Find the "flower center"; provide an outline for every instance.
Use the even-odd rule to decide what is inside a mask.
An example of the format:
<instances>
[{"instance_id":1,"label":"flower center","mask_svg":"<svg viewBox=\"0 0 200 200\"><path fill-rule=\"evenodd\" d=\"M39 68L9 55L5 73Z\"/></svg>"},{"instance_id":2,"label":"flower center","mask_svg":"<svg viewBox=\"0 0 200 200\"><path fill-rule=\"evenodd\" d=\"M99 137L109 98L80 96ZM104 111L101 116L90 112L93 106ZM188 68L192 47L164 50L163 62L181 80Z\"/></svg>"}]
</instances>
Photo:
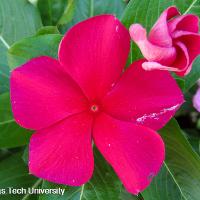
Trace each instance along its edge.
<instances>
[{"instance_id":1,"label":"flower center","mask_svg":"<svg viewBox=\"0 0 200 200\"><path fill-rule=\"evenodd\" d=\"M96 104L92 104L90 107L90 111L94 113L98 112L99 110L99 106Z\"/></svg>"}]
</instances>

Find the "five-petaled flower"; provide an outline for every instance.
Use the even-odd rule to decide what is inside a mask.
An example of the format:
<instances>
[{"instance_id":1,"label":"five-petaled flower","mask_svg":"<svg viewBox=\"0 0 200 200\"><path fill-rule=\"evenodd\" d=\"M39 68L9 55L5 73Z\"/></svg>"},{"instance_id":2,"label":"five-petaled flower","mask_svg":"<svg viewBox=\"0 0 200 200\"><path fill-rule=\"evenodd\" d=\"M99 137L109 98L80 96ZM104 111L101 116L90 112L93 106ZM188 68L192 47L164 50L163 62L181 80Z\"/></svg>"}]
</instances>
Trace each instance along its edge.
<instances>
[{"instance_id":1,"label":"five-petaled flower","mask_svg":"<svg viewBox=\"0 0 200 200\"><path fill-rule=\"evenodd\" d=\"M108 162L113 168L129 192L136 194L144 189L150 184L152 176L157 174L164 160L164 145L162 139L156 131L165 125L183 102L183 96L175 81L167 71L146 71L141 68L143 60L135 62L122 74L129 53L130 43L129 31L112 15L102 15L91 18L76 25L67 32L60 43L58 55L58 60L45 56L33 59L11 72L11 95L12 109L17 123L26 128L36 130L30 139L29 154L29 169L32 174L52 182L74 186L78 186L87 182L92 176L94 165L92 146L92 140Z\"/></svg>"},{"instance_id":2,"label":"five-petaled flower","mask_svg":"<svg viewBox=\"0 0 200 200\"><path fill-rule=\"evenodd\" d=\"M151 30L148 37L145 29L139 24L133 24L130 28L130 34L132 39L139 47L143 55L148 61L143 63L143 68L146 70L160 69L161 70L168 70L176 72L177 75L182 76L187 75L190 71L194 60L200 53L200 34L198 34L199 28L199 20L198 16L192 14L180 15L176 7L170 7L162 13L160 17Z\"/></svg>"}]
</instances>

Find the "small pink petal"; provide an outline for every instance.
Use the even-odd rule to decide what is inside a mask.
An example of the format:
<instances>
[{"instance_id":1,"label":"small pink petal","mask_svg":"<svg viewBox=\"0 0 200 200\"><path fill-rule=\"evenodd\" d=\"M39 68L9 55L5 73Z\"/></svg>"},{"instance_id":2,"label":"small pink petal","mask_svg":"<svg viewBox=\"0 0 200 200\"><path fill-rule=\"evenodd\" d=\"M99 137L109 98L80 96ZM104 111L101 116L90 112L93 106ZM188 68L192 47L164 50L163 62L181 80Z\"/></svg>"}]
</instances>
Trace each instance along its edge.
<instances>
[{"instance_id":1,"label":"small pink petal","mask_svg":"<svg viewBox=\"0 0 200 200\"><path fill-rule=\"evenodd\" d=\"M144 62L142 65L143 69L147 71L156 70L161 70L170 71L179 72L182 70L177 69L177 68L165 66L160 64L161 63L153 62Z\"/></svg>"},{"instance_id":2,"label":"small pink petal","mask_svg":"<svg viewBox=\"0 0 200 200\"><path fill-rule=\"evenodd\" d=\"M167 8L161 15L151 30L149 34L149 41L156 45L163 47L172 47L172 40L171 36L169 32L168 25L168 20L172 19L174 17L179 15L180 14L176 7L172 6L172 7Z\"/></svg>"},{"instance_id":3,"label":"small pink petal","mask_svg":"<svg viewBox=\"0 0 200 200\"><path fill-rule=\"evenodd\" d=\"M170 33L171 33L177 30L187 31L195 33L198 33L199 29L199 20L198 16L192 14L189 14L185 15L179 16L175 18L168 22L168 26Z\"/></svg>"},{"instance_id":4,"label":"small pink petal","mask_svg":"<svg viewBox=\"0 0 200 200\"><path fill-rule=\"evenodd\" d=\"M146 127L139 126L132 123L117 120L105 114L102 114L97 117L94 125L93 132L94 141L97 147L111 165L121 180L125 187L129 192L133 194L137 194L145 189L150 183L152 179L158 172L163 162L165 152L164 148L164 144L160 136L154 131Z\"/></svg>"},{"instance_id":5,"label":"small pink petal","mask_svg":"<svg viewBox=\"0 0 200 200\"><path fill-rule=\"evenodd\" d=\"M58 61L49 57L44 56L36 58L29 61L20 67L19 67L12 71L11 76L11 101L12 109L14 117L18 124L26 128L31 129L37 130L48 126L53 124L62 119L73 114L78 113L82 111L87 109L87 100L78 86L69 76L66 72L64 72Z\"/></svg>"},{"instance_id":6,"label":"small pink petal","mask_svg":"<svg viewBox=\"0 0 200 200\"><path fill-rule=\"evenodd\" d=\"M143 55L148 61L152 61L159 62L165 65L169 65L170 64L175 60L176 56L176 51L174 47L163 47L157 46L153 44L147 39L146 30L139 24L132 24L129 30L132 40L137 44L141 51Z\"/></svg>"},{"instance_id":7,"label":"small pink petal","mask_svg":"<svg viewBox=\"0 0 200 200\"><path fill-rule=\"evenodd\" d=\"M64 184L72 186L79 186L87 182L91 177L93 172L94 164L92 149L91 137L92 117L84 113L76 115L72 116L48 128L37 131L31 138L30 144L29 167L30 173L36 176L49 181L60 184Z\"/></svg>"},{"instance_id":8,"label":"small pink petal","mask_svg":"<svg viewBox=\"0 0 200 200\"><path fill-rule=\"evenodd\" d=\"M180 41L186 46L189 57L189 62L188 66L189 66L186 70L184 74L185 75L189 73L193 62L196 57L200 54L200 35L198 34L185 31L177 31L173 33L173 37Z\"/></svg>"},{"instance_id":9,"label":"small pink petal","mask_svg":"<svg viewBox=\"0 0 200 200\"><path fill-rule=\"evenodd\" d=\"M123 75L119 81L107 95L103 99L104 110L111 115L117 119L129 121L149 127L155 130L162 128L173 116L183 102L183 95L176 82L172 77L169 72L165 71L156 70L152 71L145 71L142 67L144 60L140 60L133 63Z\"/></svg>"},{"instance_id":10,"label":"small pink petal","mask_svg":"<svg viewBox=\"0 0 200 200\"><path fill-rule=\"evenodd\" d=\"M175 62L171 65L177 69L177 71L175 71L177 75L181 76L185 76L186 74L186 73L190 67L190 62L189 53L187 48L183 42L178 41L176 42L175 43L175 44L177 55Z\"/></svg>"},{"instance_id":11,"label":"small pink petal","mask_svg":"<svg viewBox=\"0 0 200 200\"><path fill-rule=\"evenodd\" d=\"M200 111L200 88L199 88L193 98L193 105L199 113Z\"/></svg>"},{"instance_id":12,"label":"small pink petal","mask_svg":"<svg viewBox=\"0 0 200 200\"><path fill-rule=\"evenodd\" d=\"M80 86L88 98L93 100L99 98L104 95L110 89L112 84L118 79L126 63L127 58L129 53L130 45L130 37L128 32L118 19L112 15L100 15L86 20L76 25L68 31L62 40L60 45L59 52L59 59L65 69L73 78Z\"/></svg>"}]
</instances>

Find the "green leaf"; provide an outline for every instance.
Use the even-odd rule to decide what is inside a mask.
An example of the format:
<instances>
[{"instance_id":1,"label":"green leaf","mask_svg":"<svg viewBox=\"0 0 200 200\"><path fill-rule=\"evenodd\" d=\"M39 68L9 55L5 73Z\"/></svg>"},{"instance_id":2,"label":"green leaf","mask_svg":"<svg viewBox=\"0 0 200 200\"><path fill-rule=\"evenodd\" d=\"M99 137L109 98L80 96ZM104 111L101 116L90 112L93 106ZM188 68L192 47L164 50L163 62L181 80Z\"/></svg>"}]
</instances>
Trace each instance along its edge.
<instances>
[{"instance_id":1,"label":"green leaf","mask_svg":"<svg viewBox=\"0 0 200 200\"><path fill-rule=\"evenodd\" d=\"M51 189L60 188L65 189L65 193L63 196L59 195L44 195L46 194L40 195L40 196L39 200L51 200L52 198L55 200L96 200L96 199L100 200L104 200L108 199L112 200L135 200L138 198L134 196L127 193L122 187L122 185L118 178L110 166L106 163L104 159L101 155L97 150L95 147L94 151L95 161L95 168L94 173L92 178L89 182L84 185L80 187L71 187L60 185L53 184L46 181L43 182L42 188L53 188Z\"/></svg>"},{"instance_id":2,"label":"green leaf","mask_svg":"<svg viewBox=\"0 0 200 200\"><path fill-rule=\"evenodd\" d=\"M122 0L79 0L75 0L71 6L70 9L71 14L70 15L67 15L67 21L66 19L67 26L62 27L62 28L61 32L64 33L67 29L75 24L88 18L96 15L105 14L114 14L118 17L120 17L123 12L124 8L125 10L126 3ZM64 24L64 19L60 19L62 20L62 24ZM70 23L68 23L69 21L71 19Z\"/></svg>"},{"instance_id":3,"label":"green leaf","mask_svg":"<svg viewBox=\"0 0 200 200\"><path fill-rule=\"evenodd\" d=\"M1 65L0 74L0 93L2 93L9 90L9 70L7 62L7 51L14 42L25 37L35 34L38 28L42 26L40 17L38 12L36 8L26 0L1 0L0 5L0 60L0 67Z\"/></svg>"},{"instance_id":4,"label":"green leaf","mask_svg":"<svg viewBox=\"0 0 200 200\"><path fill-rule=\"evenodd\" d=\"M16 153L1 161L0 162L0 188L2 189L6 189L7 194L3 195L0 195L1 199L2 200L22 200L35 199L33 195L30 199L26 194L17 195L15 194L9 194L8 188L12 187L15 188L24 188L26 189L30 187L31 188L37 188L41 181L34 177L29 174L27 167L23 162L21 158L21 153Z\"/></svg>"},{"instance_id":5,"label":"green leaf","mask_svg":"<svg viewBox=\"0 0 200 200\"><path fill-rule=\"evenodd\" d=\"M175 78L176 81L180 89L183 90L185 89L185 81L181 78Z\"/></svg>"},{"instance_id":6,"label":"green leaf","mask_svg":"<svg viewBox=\"0 0 200 200\"><path fill-rule=\"evenodd\" d=\"M193 148L194 151L200 155L200 151L199 147L200 141L199 131L195 129L186 129L183 131L183 135L184 133L185 135Z\"/></svg>"},{"instance_id":7,"label":"green leaf","mask_svg":"<svg viewBox=\"0 0 200 200\"><path fill-rule=\"evenodd\" d=\"M11 148L15 147L22 146L28 143L31 135L31 132L27 130L22 128L18 125L16 124L14 119L13 118L10 103L10 98L9 93L5 93L1 95L0 96L0 114L1 112L0 119L0 148Z\"/></svg>"},{"instance_id":8,"label":"green leaf","mask_svg":"<svg viewBox=\"0 0 200 200\"><path fill-rule=\"evenodd\" d=\"M38 0L38 3L37 3L42 19L44 25L57 25L58 21L62 15L64 11L67 4L67 0Z\"/></svg>"},{"instance_id":9,"label":"green leaf","mask_svg":"<svg viewBox=\"0 0 200 200\"><path fill-rule=\"evenodd\" d=\"M166 154L165 165L167 169L172 176L184 199L189 200L199 200L200 198L200 157L194 151L184 135L183 134L176 120L172 119L161 131L161 135L165 143L166 149Z\"/></svg>"},{"instance_id":10,"label":"green leaf","mask_svg":"<svg viewBox=\"0 0 200 200\"><path fill-rule=\"evenodd\" d=\"M143 192L142 191L142 196L143 196L145 200L180 200L184 199L182 196L180 191L171 175L167 169L165 165L164 164L159 173L153 180L149 187Z\"/></svg>"},{"instance_id":11,"label":"green leaf","mask_svg":"<svg viewBox=\"0 0 200 200\"><path fill-rule=\"evenodd\" d=\"M37 31L36 35L40 35L51 34L60 34L60 33L57 27L55 26L45 26L41 28Z\"/></svg>"},{"instance_id":12,"label":"green leaf","mask_svg":"<svg viewBox=\"0 0 200 200\"><path fill-rule=\"evenodd\" d=\"M26 38L16 43L9 49L8 54L8 60L9 66L12 70L13 69L31 59L32 58L44 55L49 56L56 58L57 58L57 54L58 46L62 37L62 35L58 34L48 34L46 35L42 35Z\"/></svg>"},{"instance_id":13,"label":"green leaf","mask_svg":"<svg viewBox=\"0 0 200 200\"><path fill-rule=\"evenodd\" d=\"M28 165L29 155L29 145L27 145L24 150L22 157L22 159L24 162L24 163Z\"/></svg>"},{"instance_id":14,"label":"green leaf","mask_svg":"<svg viewBox=\"0 0 200 200\"><path fill-rule=\"evenodd\" d=\"M63 14L59 20L58 23L59 25L63 25L66 24L72 20L74 14L75 6L75 1L73 0L68 0L68 2Z\"/></svg>"},{"instance_id":15,"label":"green leaf","mask_svg":"<svg viewBox=\"0 0 200 200\"><path fill-rule=\"evenodd\" d=\"M192 66L192 70L191 71L188 75L184 77L185 83L185 90L183 91L187 92L191 87L195 85L195 84L198 80L199 78L200 80L200 56L198 56L195 60Z\"/></svg>"},{"instance_id":16,"label":"green leaf","mask_svg":"<svg viewBox=\"0 0 200 200\"><path fill-rule=\"evenodd\" d=\"M125 10L122 16L121 20L124 25L128 28L129 28L131 24L135 23L139 23L141 24L149 31L156 21L162 12L168 7L174 5L176 5L183 14L194 12L200 16L200 0L170 0L166 1L160 0L130 0L130 1ZM136 44L132 42L131 46L131 50L129 58L129 64L136 60L143 57L139 49L136 45Z\"/></svg>"},{"instance_id":17,"label":"green leaf","mask_svg":"<svg viewBox=\"0 0 200 200\"><path fill-rule=\"evenodd\" d=\"M165 144L166 150L166 157L165 162L161 170L157 176L153 180L151 184L142 194L145 200L200 200L200 158L193 150L191 146L182 132L178 124L174 118L160 131Z\"/></svg>"}]
</instances>

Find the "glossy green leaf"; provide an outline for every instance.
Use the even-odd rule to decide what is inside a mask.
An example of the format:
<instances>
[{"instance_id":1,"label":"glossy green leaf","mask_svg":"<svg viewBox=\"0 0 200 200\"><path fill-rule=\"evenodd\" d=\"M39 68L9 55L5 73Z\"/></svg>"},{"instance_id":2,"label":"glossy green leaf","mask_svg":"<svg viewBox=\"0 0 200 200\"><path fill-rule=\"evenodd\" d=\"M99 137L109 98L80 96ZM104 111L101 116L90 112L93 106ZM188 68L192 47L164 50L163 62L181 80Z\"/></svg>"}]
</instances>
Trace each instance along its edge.
<instances>
[{"instance_id":1,"label":"glossy green leaf","mask_svg":"<svg viewBox=\"0 0 200 200\"><path fill-rule=\"evenodd\" d=\"M44 55L49 56L56 58L57 58L57 52L59 43L62 37L62 35L58 34L49 34L45 35L42 35L26 38L16 43L9 49L8 54L8 59L9 67L12 69L24 63L32 58Z\"/></svg>"},{"instance_id":2,"label":"glossy green leaf","mask_svg":"<svg viewBox=\"0 0 200 200\"><path fill-rule=\"evenodd\" d=\"M199 200L200 198L200 157L194 151L184 135L183 134L177 122L173 119L161 130L161 135L165 143L166 149L166 157L165 162L167 169L172 176L176 183L183 197L187 200Z\"/></svg>"},{"instance_id":3,"label":"glossy green leaf","mask_svg":"<svg viewBox=\"0 0 200 200\"><path fill-rule=\"evenodd\" d=\"M68 1L66 0L38 0L37 5L39 9L42 19L44 25L55 25L59 22L58 21L62 15L64 11Z\"/></svg>"},{"instance_id":4,"label":"glossy green leaf","mask_svg":"<svg viewBox=\"0 0 200 200\"><path fill-rule=\"evenodd\" d=\"M42 26L40 17L38 12L36 8L30 3L26 0L1 0L0 3L0 67L1 65L0 72L0 93L2 93L9 90L9 70L7 62L7 51L14 42L25 37L35 34L38 28Z\"/></svg>"},{"instance_id":5,"label":"glossy green leaf","mask_svg":"<svg viewBox=\"0 0 200 200\"><path fill-rule=\"evenodd\" d=\"M57 27L55 26L45 26L41 28L37 31L36 35L40 35L51 34L60 34L60 33Z\"/></svg>"},{"instance_id":6,"label":"glossy green leaf","mask_svg":"<svg viewBox=\"0 0 200 200\"><path fill-rule=\"evenodd\" d=\"M165 162L161 170L157 176L153 180L151 184L142 194L145 200L200 200L200 157L194 151L184 135L175 119L173 119L160 131L163 139L165 143L166 151L166 157Z\"/></svg>"},{"instance_id":7,"label":"glossy green leaf","mask_svg":"<svg viewBox=\"0 0 200 200\"><path fill-rule=\"evenodd\" d=\"M64 196L58 195L40 195L40 196L39 200L53 200L51 199L58 200L104 200L133 200L140 199L135 196L129 194L124 190L120 181L110 166L106 163L104 159L99 152L98 152L95 147L94 151L95 161L95 168L94 173L92 178L89 182L84 185L80 187L71 187L60 185L58 185L44 181L42 187L45 188L60 188L65 189L65 193Z\"/></svg>"},{"instance_id":8,"label":"glossy green leaf","mask_svg":"<svg viewBox=\"0 0 200 200\"><path fill-rule=\"evenodd\" d=\"M200 155L200 145L199 147L200 143L200 140L199 131L195 129L185 129L183 132L187 138L189 142L193 148L194 151Z\"/></svg>"},{"instance_id":9,"label":"glossy green leaf","mask_svg":"<svg viewBox=\"0 0 200 200\"><path fill-rule=\"evenodd\" d=\"M20 195L13 194L9 194L9 188L13 187L14 188L24 188L26 189L30 187L31 188L37 188L41 182L41 181L34 177L29 174L27 167L24 163L21 158L21 153L16 153L1 161L0 162L0 188L2 189L6 189L6 194L4 195L0 195L0 199L3 200L31 200L36 199L35 195L18 194Z\"/></svg>"},{"instance_id":10,"label":"glossy green leaf","mask_svg":"<svg viewBox=\"0 0 200 200\"><path fill-rule=\"evenodd\" d=\"M27 145L24 150L22 157L23 161L24 161L24 163L28 165L29 153L29 145Z\"/></svg>"},{"instance_id":11,"label":"glossy green leaf","mask_svg":"<svg viewBox=\"0 0 200 200\"><path fill-rule=\"evenodd\" d=\"M149 31L160 15L166 8L170 6L175 5L179 8L180 12L185 14L188 13L194 13L199 15L200 17L200 0L170 0L166 1L160 0L130 0L130 1L123 14L121 20L124 25L128 28L129 28L131 24L135 23L139 23L143 25ZM143 57L139 49L134 42L131 45L131 50L129 58L129 63L131 63L135 60L136 60Z\"/></svg>"},{"instance_id":12,"label":"glossy green leaf","mask_svg":"<svg viewBox=\"0 0 200 200\"><path fill-rule=\"evenodd\" d=\"M67 5L61 17L58 22L59 25L63 25L66 24L72 20L74 13L75 9L75 5L76 1L74 0L68 0L67 3Z\"/></svg>"},{"instance_id":13,"label":"glossy green leaf","mask_svg":"<svg viewBox=\"0 0 200 200\"><path fill-rule=\"evenodd\" d=\"M71 6L71 8L70 12L73 12L73 18L71 13L70 16L66 16L69 18L65 21L68 23L67 26L62 27L62 32L64 33L67 29L75 24L88 18L96 15L105 14L114 14L118 17L120 17L123 12L124 8L125 10L126 3L122 0L79 0L75 0ZM62 20L63 25L64 24L64 20ZM70 18L72 20L69 22Z\"/></svg>"},{"instance_id":14,"label":"glossy green leaf","mask_svg":"<svg viewBox=\"0 0 200 200\"><path fill-rule=\"evenodd\" d=\"M0 148L11 148L15 147L22 146L28 143L31 135L31 132L27 130L22 128L18 125L16 123L14 119L13 118L10 103L10 98L9 93L5 93L0 95L0 139Z\"/></svg>"},{"instance_id":15,"label":"glossy green leaf","mask_svg":"<svg viewBox=\"0 0 200 200\"><path fill-rule=\"evenodd\" d=\"M159 173L153 180L149 187L143 192L142 191L142 196L143 196L145 200L182 200L184 199L182 195L173 178L167 169L165 165L163 165L163 166Z\"/></svg>"},{"instance_id":16,"label":"glossy green leaf","mask_svg":"<svg viewBox=\"0 0 200 200\"><path fill-rule=\"evenodd\" d=\"M176 81L179 87L182 91L185 89L185 80L184 80L181 78L175 78Z\"/></svg>"}]
</instances>

